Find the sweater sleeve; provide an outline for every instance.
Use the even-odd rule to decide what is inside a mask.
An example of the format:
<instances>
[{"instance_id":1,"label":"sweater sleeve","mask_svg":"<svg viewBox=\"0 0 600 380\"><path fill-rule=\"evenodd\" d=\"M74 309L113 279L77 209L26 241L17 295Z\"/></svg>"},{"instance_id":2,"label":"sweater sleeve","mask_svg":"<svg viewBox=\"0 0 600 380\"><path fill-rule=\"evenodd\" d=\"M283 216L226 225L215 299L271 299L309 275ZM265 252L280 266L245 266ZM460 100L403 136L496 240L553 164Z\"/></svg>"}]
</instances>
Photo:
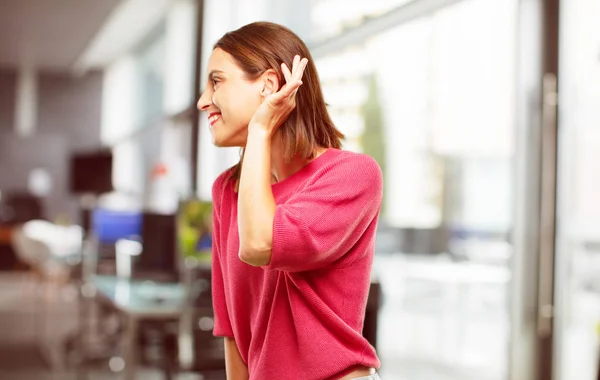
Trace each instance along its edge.
<instances>
[{"instance_id":1,"label":"sweater sleeve","mask_svg":"<svg viewBox=\"0 0 600 380\"><path fill-rule=\"evenodd\" d=\"M382 200L383 183L381 170L375 160L365 155L357 155L335 163L284 203L276 206L273 229L272 259L264 268L294 272L318 269L327 266L344 256L356 244L380 211Z\"/></svg>"},{"instance_id":2,"label":"sweater sleeve","mask_svg":"<svg viewBox=\"0 0 600 380\"><path fill-rule=\"evenodd\" d=\"M214 323L213 336L233 337L233 331L228 312L225 293L223 274L220 258L220 217L223 189L223 174L215 182L212 188L213 210L213 233L211 283L213 308L214 312Z\"/></svg>"}]
</instances>

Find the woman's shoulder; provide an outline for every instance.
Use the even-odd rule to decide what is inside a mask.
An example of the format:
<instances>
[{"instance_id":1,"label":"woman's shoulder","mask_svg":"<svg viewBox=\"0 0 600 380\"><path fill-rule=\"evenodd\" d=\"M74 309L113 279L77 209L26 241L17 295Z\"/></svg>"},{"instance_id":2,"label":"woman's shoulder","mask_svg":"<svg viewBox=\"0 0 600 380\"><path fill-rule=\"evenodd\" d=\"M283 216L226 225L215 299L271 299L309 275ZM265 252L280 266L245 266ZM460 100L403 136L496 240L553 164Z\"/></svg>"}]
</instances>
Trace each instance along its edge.
<instances>
[{"instance_id":1,"label":"woman's shoulder","mask_svg":"<svg viewBox=\"0 0 600 380\"><path fill-rule=\"evenodd\" d=\"M231 178L234 169L233 167L226 170L219 175L215 180L212 187L212 191L213 203L217 199L221 199L223 195L227 192L230 187L232 192L234 188L234 182Z\"/></svg>"},{"instance_id":2,"label":"woman's shoulder","mask_svg":"<svg viewBox=\"0 0 600 380\"><path fill-rule=\"evenodd\" d=\"M372 179L382 177L382 172L380 167L376 160L367 154L338 149L336 149L330 159L325 166L327 169L326 171L330 173L335 173L341 176L348 176L354 178L363 178L367 177Z\"/></svg>"},{"instance_id":3,"label":"woman's shoulder","mask_svg":"<svg viewBox=\"0 0 600 380\"><path fill-rule=\"evenodd\" d=\"M327 198L332 197L342 196L357 202L361 202L366 199L377 200L382 197L383 189L383 176L380 166L374 158L366 154L336 149L328 151L318 170L314 174L303 190L307 192L316 192Z\"/></svg>"},{"instance_id":4,"label":"woman's shoulder","mask_svg":"<svg viewBox=\"0 0 600 380\"><path fill-rule=\"evenodd\" d=\"M220 174L218 176L215 180L213 184L213 188L218 187L216 188L221 188L227 185L232 175L235 168L236 167L232 167L227 169Z\"/></svg>"}]
</instances>

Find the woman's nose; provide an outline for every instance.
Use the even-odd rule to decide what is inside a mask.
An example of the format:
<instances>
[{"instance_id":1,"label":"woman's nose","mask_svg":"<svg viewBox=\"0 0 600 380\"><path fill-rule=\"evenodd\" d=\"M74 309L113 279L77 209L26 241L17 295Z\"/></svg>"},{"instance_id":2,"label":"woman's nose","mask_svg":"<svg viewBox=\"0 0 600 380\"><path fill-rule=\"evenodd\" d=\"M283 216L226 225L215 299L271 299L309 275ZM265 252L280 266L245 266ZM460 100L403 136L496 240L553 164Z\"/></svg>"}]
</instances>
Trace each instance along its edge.
<instances>
[{"instance_id":1,"label":"woman's nose","mask_svg":"<svg viewBox=\"0 0 600 380\"><path fill-rule=\"evenodd\" d=\"M202 94L200 98L197 103L197 107L200 111L204 111L212 104L212 100L208 90L205 90Z\"/></svg>"}]
</instances>

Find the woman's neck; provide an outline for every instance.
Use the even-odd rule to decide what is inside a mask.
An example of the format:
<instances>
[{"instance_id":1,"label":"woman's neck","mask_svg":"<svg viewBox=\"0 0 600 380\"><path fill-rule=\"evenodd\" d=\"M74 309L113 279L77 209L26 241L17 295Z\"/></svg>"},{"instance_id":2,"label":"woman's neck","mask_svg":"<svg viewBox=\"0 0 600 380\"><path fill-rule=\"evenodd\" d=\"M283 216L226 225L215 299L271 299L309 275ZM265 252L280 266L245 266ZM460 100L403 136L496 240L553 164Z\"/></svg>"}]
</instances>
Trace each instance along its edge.
<instances>
[{"instance_id":1,"label":"woman's neck","mask_svg":"<svg viewBox=\"0 0 600 380\"><path fill-rule=\"evenodd\" d=\"M290 177L309 163L312 159L306 159L298 156L293 158L289 163L285 160L284 149L279 134L276 132L272 139L271 152L271 172L273 179L273 183L280 182ZM319 156L321 154L327 149L320 147L317 151L315 156L313 159Z\"/></svg>"}]
</instances>

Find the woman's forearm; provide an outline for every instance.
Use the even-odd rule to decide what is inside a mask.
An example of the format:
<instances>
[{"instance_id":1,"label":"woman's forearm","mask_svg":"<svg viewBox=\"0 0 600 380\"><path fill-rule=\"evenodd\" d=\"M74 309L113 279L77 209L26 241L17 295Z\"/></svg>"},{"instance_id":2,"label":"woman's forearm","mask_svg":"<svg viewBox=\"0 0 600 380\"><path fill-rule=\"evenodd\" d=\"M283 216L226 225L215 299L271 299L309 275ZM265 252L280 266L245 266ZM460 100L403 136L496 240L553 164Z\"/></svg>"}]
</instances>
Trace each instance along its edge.
<instances>
[{"instance_id":1,"label":"woman's forearm","mask_svg":"<svg viewBox=\"0 0 600 380\"><path fill-rule=\"evenodd\" d=\"M234 339L226 336L224 343L225 347L226 375L228 380L249 380L249 375L247 367L240 355L239 350L236 343Z\"/></svg>"},{"instance_id":2,"label":"woman's forearm","mask_svg":"<svg viewBox=\"0 0 600 380\"><path fill-rule=\"evenodd\" d=\"M258 266L270 263L273 234L273 223L275 211L275 203L271 187L271 136L267 131L259 127L250 126L244 156L240 178L238 200L238 225L240 237L240 259L248 264Z\"/></svg>"}]
</instances>

